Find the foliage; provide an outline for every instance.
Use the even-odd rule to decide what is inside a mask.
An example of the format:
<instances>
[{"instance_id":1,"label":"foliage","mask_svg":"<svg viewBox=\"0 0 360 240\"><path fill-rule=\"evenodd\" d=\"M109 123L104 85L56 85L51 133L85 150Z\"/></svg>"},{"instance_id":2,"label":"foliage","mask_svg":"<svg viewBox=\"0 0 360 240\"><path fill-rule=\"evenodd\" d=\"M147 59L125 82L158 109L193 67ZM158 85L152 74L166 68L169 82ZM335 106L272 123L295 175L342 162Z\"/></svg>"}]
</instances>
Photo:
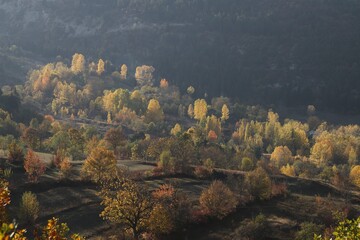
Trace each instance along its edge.
<instances>
[{"instance_id":1,"label":"foliage","mask_svg":"<svg viewBox=\"0 0 360 240\"><path fill-rule=\"evenodd\" d=\"M34 153L31 149L29 149L25 158L24 164L24 168L28 176L29 181L33 182L37 182L39 177L45 173L46 168L45 164L41 161L38 155Z\"/></svg>"},{"instance_id":2,"label":"foliage","mask_svg":"<svg viewBox=\"0 0 360 240\"><path fill-rule=\"evenodd\" d=\"M8 161L12 163L22 163L23 159L24 161L24 155L23 150L14 140L13 142L9 144L8 149Z\"/></svg>"},{"instance_id":3,"label":"foliage","mask_svg":"<svg viewBox=\"0 0 360 240\"><path fill-rule=\"evenodd\" d=\"M69 232L69 228L66 223L60 223L58 218L53 218L51 219L50 219L45 227L43 227L41 237L37 236L36 239L43 240L70 240L84 240L84 238L78 234L74 234L70 235Z\"/></svg>"},{"instance_id":4,"label":"foliage","mask_svg":"<svg viewBox=\"0 0 360 240\"><path fill-rule=\"evenodd\" d=\"M259 240L266 239L268 236L268 226L266 218L266 216L262 214L259 214L254 218L249 221L244 221L238 229L236 229L234 236L233 235L234 239L240 238L241 239L254 239Z\"/></svg>"},{"instance_id":5,"label":"foliage","mask_svg":"<svg viewBox=\"0 0 360 240\"><path fill-rule=\"evenodd\" d=\"M220 181L216 180L210 184L210 186L201 193L199 200L201 208L207 213L211 216L221 219L230 213L235 210L236 206L238 205L238 201L234 193L224 184Z\"/></svg>"},{"instance_id":6,"label":"foliage","mask_svg":"<svg viewBox=\"0 0 360 240\"><path fill-rule=\"evenodd\" d=\"M354 240L359 240L360 238L360 227L359 229L360 223L360 216L359 218L350 220L351 219L346 219L342 221L339 221L337 225L332 233L333 238L330 239L339 240L349 239ZM328 238L324 238L320 235L314 234L314 240L322 240L322 239L326 240Z\"/></svg>"},{"instance_id":7,"label":"foliage","mask_svg":"<svg viewBox=\"0 0 360 240\"><path fill-rule=\"evenodd\" d=\"M351 181L355 186L360 187L360 166L358 165L356 166L355 166L351 169L350 174L349 176Z\"/></svg>"},{"instance_id":8,"label":"foliage","mask_svg":"<svg viewBox=\"0 0 360 240\"><path fill-rule=\"evenodd\" d=\"M248 172L245 177L245 184L246 188L250 195L257 199L264 200L270 198L271 194L271 188L272 184L270 178L263 168L259 167L252 172Z\"/></svg>"},{"instance_id":9,"label":"foliage","mask_svg":"<svg viewBox=\"0 0 360 240\"><path fill-rule=\"evenodd\" d=\"M115 173L117 168L116 164L116 160L113 152L106 149L107 148L101 147L98 147L94 148L86 159L82 168L82 174L85 178L89 178L95 182L99 182L101 180L105 178L110 177Z\"/></svg>"},{"instance_id":10,"label":"foliage","mask_svg":"<svg viewBox=\"0 0 360 240\"><path fill-rule=\"evenodd\" d=\"M280 147L276 147L271 155L270 161L277 167L280 168L285 165L290 163L292 159L292 154L288 147L286 146L278 146Z\"/></svg>"},{"instance_id":11,"label":"foliage","mask_svg":"<svg viewBox=\"0 0 360 240\"><path fill-rule=\"evenodd\" d=\"M153 208L153 203L149 194L148 190L132 181L125 181L117 191L114 195L110 195L109 193L105 194L101 203L104 207L104 209L100 215L104 219L108 220L113 223L122 224L125 229L130 229L134 238L138 239L140 234L145 231L148 227L148 220L151 215Z\"/></svg>"},{"instance_id":12,"label":"foliage","mask_svg":"<svg viewBox=\"0 0 360 240\"><path fill-rule=\"evenodd\" d=\"M305 222L300 224L300 229L295 235L295 240L299 240L312 239L314 238L314 234L316 234L318 235L322 233L324 229L324 227L323 225L319 225L311 222Z\"/></svg>"},{"instance_id":13,"label":"foliage","mask_svg":"<svg viewBox=\"0 0 360 240\"><path fill-rule=\"evenodd\" d=\"M23 193L19 207L18 214L19 218L22 223L29 223L34 224L36 219L38 218L40 209L40 205L35 194L31 192L27 192Z\"/></svg>"}]
</instances>

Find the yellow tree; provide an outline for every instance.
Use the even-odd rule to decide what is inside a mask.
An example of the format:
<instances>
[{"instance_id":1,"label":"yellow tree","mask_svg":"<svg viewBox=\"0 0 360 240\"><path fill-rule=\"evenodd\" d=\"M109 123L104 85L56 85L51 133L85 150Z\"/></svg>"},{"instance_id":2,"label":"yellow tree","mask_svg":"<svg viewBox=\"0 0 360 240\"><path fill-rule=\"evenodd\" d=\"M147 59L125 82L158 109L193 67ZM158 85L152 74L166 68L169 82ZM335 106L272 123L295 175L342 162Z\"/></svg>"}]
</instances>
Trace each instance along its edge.
<instances>
[{"instance_id":1,"label":"yellow tree","mask_svg":"<svg viewBox=\"0 0 360 240\"><path fill-rule=\"evenodd\" d=\"M207 108L207 103L205 99L197 99L194 104L194 117L195 119L200 121L205 119L207 114L208 109Z\"/></svg>"},{"instance_id":2,"label":"yellow tree","mask_svg":"<svg viewBox=\"0 0 360 240\"><path fill-rule=\"evenodd\" d=\"M127 77L127 73L128 69L127 65L123 64L121 67L121 69L120 73L121 79L125 80Z\"/></svg>"},{"instance_id":3,"label":"yellow tree","mask_svg":"<svg viewBox=\"0 0 360 240\"><path fill-rule=\"evenodd\" d=\"M229 118L229 109L225 103L222 107L222 115L221 120L224 121L228 120Z\"/></svg>"},{"instance_id":4,"label":"yellow tree","mask_svg":"<svg viewBox=\"0 0 360 240\"><path fill-rule=\"evenodd\" d=\"M149 102L146 114L146 118L147 122L159 122L163 120L164 118L164 114L162 109L158 100L154 99L151 99Z\"/></svg>"},{"instance_id":5,"label":"yellow tree","mask_svg":"<svg viewBox=\"0 0 360 240\"><path fill-rule=\"evenodd\" d=\"M84 72L85 68L85 59L84 55L76 53L73 55L71 67L71 71L76 74L83 72Z\"/></svg>"},{"instance_id":6,"label":"yellow tree","mask_svg":"<svg viewBox=\"0 0 360 240\"><path fill-rule=\"evenodd\" d=\"M311 154L310 159L314 161L319 165L325 165L330 162L333 158L334 153L334 149L332 144L331 141L327 140L322 140L320 141L315 143L311 150Z\"/></svg>"},{"instance_id":7,"label":"yellow tree","mask_svg":"<svg viewBox=\"0 0 360 240\"><path fill-rule=\"evenodd\" d=\"M279 168L289 163L292 159L292 154L288 147L286 146L279 146L277 147L276 147L271 155L270 161L277 167Z\"/></svg>"},{"instance_id":8,"label":"yellow tree","mask_svg":"<svg viewBox=\"0 0 360 240\"><path fill-rule=\"evenodd\" d=\"M360 187L360 165L357 165L353 167L350 172L350 179L352 183L358 187Z\"/></svg>"},{"instance_id":9,"label":"yellow tree","mask_svg":"<svg viewBox=\"0 0 360 240\"><path fill-rule=\"evenodd\" d=\"M105 62L101 59L99 59L97 67L97 73L98 75L102 75L102 74L105 70Z\"/></svg>"},{"instance_id":10,"label":"yellow tree","mask_svg":"<svg viewBox=\"0 0 360 240\"><path fill-rule=\"evenodd\" d=\"M178 136L182 131L181 125L177 123L176 123L174 127L175 128L172 128L170 133L172 134L170 135Z\"/></svg>"},{"instance_id":11,"label":"yellow tree","mask_svg":"<svg viewBox=\"0 0 360 240\"><path fill-rule=\"evenodd\" d=\"M236 207L238 203L237 199L234 193L223 183L221 181L215 180L208 188L203 191L199 199L200 205L204 211L210 215L221 219L233 211Z\"/></svg>"},{"instance_id":12,"label":"yellow tree","mask_svg":"<svg viewBox=\"0 0 360 240\"><path fill-rule=\"evenodd\" d=\"M104 207L104 209L100 215L103 219L108 220L113 223L120 224L126 229L131 230L134 239L139 239L140 234L148 229L149 219L153 210L153 202L149 193L149 190L144 188L144 187L131 181L125 181L121 185L120 189L113 193L107 191L102 195L103 199L101 203Z\"/></svg>"},{"instance_id":13,"label":"yellow tree","mask_svg":"<svg viewBox=\"0 0 360 240\"><path fill-rule=\"evenodd\" d=\"M117 168L116 164L116 160L113 152L106 149L107 148L101 147L95 147L91 152L85 161L83 166L82 169L82 175L85 177L89 178L95 182L99 182L100 180L105 179L109 176L113 176L116 172Z\"/></svg>"}]
</instances>

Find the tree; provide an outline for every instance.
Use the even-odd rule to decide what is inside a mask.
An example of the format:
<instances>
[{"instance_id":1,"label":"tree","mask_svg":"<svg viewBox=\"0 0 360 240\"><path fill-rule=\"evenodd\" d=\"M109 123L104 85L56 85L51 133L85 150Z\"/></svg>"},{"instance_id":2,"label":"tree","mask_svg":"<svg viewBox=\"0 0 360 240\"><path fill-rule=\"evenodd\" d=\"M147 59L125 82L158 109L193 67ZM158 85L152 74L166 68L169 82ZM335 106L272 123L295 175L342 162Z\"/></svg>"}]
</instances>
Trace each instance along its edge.
<instances>
[{"instance_id":1,"label":"tree","mask_svg":"<svg viewBox=\"0 0 360 240\"><path fill-rule=\"evenodd\" d=\"M124 140L126 140L126 138L123 132L122 128L118 127L120 128L110 128L105 134L104 139L111 147L114 151L115 151L117 147L121 145Z\"/></svg>"},{"instance_id":2,"label":"tree","mask_svg":"<svg viewBox=\"0 0 360 240\"><path fill-rule=\"evenodd\" d=\"M277 147L276 147L271 155L270 161L277 167L279 168L291 162L292 158L292 154L288 147L286 146L279 146Z\"/></svg>"},{"instance_id":3,"label":"tree","mask_svg":"<svg viewBox=\"0 0 360 240\"><path fill-rule=\"evenodd\" d=\"M252 159L248 157L243 157L245 158L242 158L240 169L244 171L250 171L254 169L254 163Z\"/></svg>"},{"instance_id":4,"label":"tree","mask_svg":"<svg viewBox=\"0 0 360 240\"><path fill-rule=\"evenodd\" d=\"M26 224L29 223L34 224L36 219L38 218L40 209L40 205L35 194L31 192L24 192L22 196L19 208L19 218L22 222Z\"/></svg>"},{"instance_id":5,"label":"tree","mask_svg":"<svg viewBox=\"0 0 360 240\"><path fill-rule=\"evenodd\" d=\"M236 207L238 203L237 199L234 193L224 184L221 181L215 180L209 187L202 192L199 199L201 208L207 213L211 216L217 217L217 218L221 219L233 211Z\"/></svg>"},{"instance_id":6,"label":"tree","mask_svg":"<svg viewBox=\"0 0 360 240\"><path fill-rule=\"evenodd\" d=\"M33 182L37 182L39 177L45 173L46 167L45 165L35 153L30 149L29 149L25 158L24 165L25 170L28 176L29 181Z\"/></svg>"},{"instance_id":7,"label":"tree","mask_svg":"<svg viewBox=\"0 0 360 240\"><path fill-rule=\"evenodd\" d=\"M166 150L161 153L160 158L158 164L159 167L166 173L173 173L175 170L175 165L174 158L172 156L170 151L168 150Z\"/></svg>"},{"instance_id":8,"label":"tree","mask_svg":"<svg viewBox=\"0 0 360 240\"><path fill-rule=\"evenodd\" d=\"M340 220L332 233L332 238L330 239L339 240L347 240L345 239L354 240L360 240L360 227L359 229L360 223L360 217L356 218L358 219L346 219L341 221ZM323 239L321 235L314 234L314 240L326 240L330 238L324 238Z\"/></svg>"},{"instance_id":9,"label":"tree","mask_svg":"<svg viewBox=\"0 0 360 240\"><path fill-rule=\"evenodd\" d=\"M312 148L311 150L311 154L310 159L312 159L316 163L319 165L326 165L333 159L334 153L334 149L332 143L328 140L321 140L323 141L316 142Z\"/></svg>"},{"instance_id":10,"label":"tree","mask_svg":"<svg viewBox=\"0 0 360 240\"><path fill-rule=\"evenodd\" d=\"M12 163L22 163L23 159L24 161L24 155L23 150L14 140L13 142L9 144L8 149L8 161Z\"/></svg>"},{"instance_id":11,"label":"tree","mask_svg":"<svg viewBox=\"0 0 360 240\"><path fill-rule=\"evenodd\" d=\"M40 134L38 130L30 127L28 128L26 128L23 133L22 138L28 145L29 147L33 149L37 149L40 148L41 144Z\"/></svg>"},{"instance_id":12,"label":"tree","mask_svg":"<svg viewBox=\"0 0 360 240\"><path fill-rule=\"evenodd\" d=\"M190 118L194 118L194 108L192 104L190 104L188 108L188 115Z\"/></svg>"},{"instance_id":13,"label":"tree","mask_svg":"<svg viewBox=\"0 0 360 240\"><path fill-rule=\"evenodd\" d=\"M189 86L187 89L187 93L190 95L194 94L195 92L195 88L193 86Z\"/></svg>"},{"instance_id":14,"label":"tree","mask_svg":"<svg viewBox=\"0 0 360 240\"><path fill-rule=\"evenodd\" d=\"M222 108L222 115L221 120L224 121L228 120L229 118L229 109L225 103Z\"/></svg>"},{"instance_id":15,"label":"tree","mask_svg":"<svg viewBox=\"0 0 360 240\"><path fill-rule=\"evenodd\" d=\"M127 77L127 73L128 69L127 65L123 64L121 67L121 69L120 73L121 79L125 80Z\"/></svg>"},{"instance_id":16,"label":"tree","mask_svg":"<svg viewBox=\"0 0 360 240\"><path fill-rule=\"evenodd\" d=\"M105 68L105 62L101 59L99 59L97 67L97 73L98 75L102 75L103 72L104 74Z\"/></svg>"},{"instance_id":17,"label":"tree","mask_svg":"<svg viewBox=\"0 0 360 240\"><path fill-rule=\"evenodd\" d=\"M294 168L294 166L290 166L288 163L286 166L282 166L280 170L282 174L289 176L293 176L292 177L296 176L295 166Z\"/></svg>"},{"instance_id":18,"label":"tree","mask_svg":"<svg viewBox=\"0 0 360 240\"><path fill-rule=\"evenodd\" d=\"M116 165L116 160L113 152L106 149L107 148L101 147L97 147L92 150L90 154L86 159L83 166L82 171L82 173L84 177L88 177L95 182L98 182L116 173L117 166Z\"/></svg>"},{"instance_id":19,"label":"tree","mask_svg":"<svg viewBox=\"0 0 360 240\"><path fill-rule=\"evenodd\" d=\"M194 104L194 117L195 119L200 121L205 119L207 114L208 109L207 108L207 104L205 100L206 99L197 99Z\"/></svg>"},{"instance_id":20,"label":"tree","mask_svg":"<svg viewBox=\"0 0 360 240\"><path fill-rule=\"evenodd\" d=\"M125 229L131 230L134 239L139 239L140 234L148 229L148 219L150 218L152 210L154 205L148 190L142 186L131 181L125 181L121 186L119 190L118 189L114 195L109 192L105 192L102 197L103 197L101 204L104 208L100 215L104 220L109 220L110 222L123 225Z\"/></svg>"},{"instance_id":21,"label":"tree","mask_svg":"<svg viewBox=\"0 0 360 240\"><path fill-rule=\"evenodd\" d=\"M250 195L257 199L263 200L268 199L271 195L271 189L272 185L270 177L268 175L263 168L259 167L253 171L246 174L245 177L245 185Z\"/></svg>"},{"instance_id":22,"label":"tree","mask_svg":"<svg viewBox=\"0 0 360 240\"><path fill-rule=\"evenodd\" d=\"M182 130L181 125L177 123L176 123L174 127L175 128L172 128L170 133L172 134L170 135L177 136L180 134L181 134Z\"/></svg>"},{"instance_id":23,"label":"tree","mask_svg":"<svg viewBox=\"0 0 360 240\"><path fill-rule=\"evenodd\" d=\"M76 53L75 52L72 59L71 70L74 74L78 74L84 72L85 68L85 59L84 55Z\"/></svg>"},{"instance_id":24,"label":"tree","mask_svg":"<svg viewBox=\"0 0 360 240\"><path fill-rule=\"evenodd\" d=\"M70 235L69 232L70 230L66 223L59 223L59 219L57 218L54 218L50 219L45 227L43 227L41 236L35 236L35 239L44 240L72 240L83 240L86 239L77 234L74 234Z\"/></svg>"},{"instance_id":25,"label":"tree","mask_svg":"<svg viewBox=\"0 0 360 240\"><path fill-rule=\"evenodd\" d=\"M173 221L171 214L171 212L161 204L155 204L150 214L148 221L148 227L150 231L157 235L170 233L173 228L174 228Z\"/></svg>"},{"instance_id":26,"label":"tree","mask_svg":"<svg viewBox=\"0 0 360 240\"><path fill-rule=\"evenodd\" d=\"M135 76L135 78L137 82L140 87L148 85L148 86L152 86L153 82L152 83L153 77L153 73L155 70L155 68L151 66L144 65L136 67Z\"/></svg>"},{"instance_id":27,"label":"tree","mask_svg":"<svg viewBox=\"0 0 360 240\"><path fill-rule=\"evenodd\" d=\"M154 123L162 121L164 119L164 115L163 110L162 111L159 101L155 99L151 99L149 102L146 114L146 118L147 122L154 122Z\"/></svg>"},{"instance_id":28,"label":"tree","mask_svg":"<svg viewBox=\"0 0 360 240\"><path fill-rule=\"evenodd\" d=\"M355 186L360 187L360 165L357 165L355 166L351 169L349 177L350 177L350 180Z\"/></svg>"},{"instance_id":29,"label":"tree","mask_svg":"<svg viewBox=\"0 0 360 240\"><path fill-rule=\"evenodd\" d=\"M165 89L167 89L169 85L168 81L165 79L161 79L160 82L160 88Z\"/></svg>"}]
</instances>

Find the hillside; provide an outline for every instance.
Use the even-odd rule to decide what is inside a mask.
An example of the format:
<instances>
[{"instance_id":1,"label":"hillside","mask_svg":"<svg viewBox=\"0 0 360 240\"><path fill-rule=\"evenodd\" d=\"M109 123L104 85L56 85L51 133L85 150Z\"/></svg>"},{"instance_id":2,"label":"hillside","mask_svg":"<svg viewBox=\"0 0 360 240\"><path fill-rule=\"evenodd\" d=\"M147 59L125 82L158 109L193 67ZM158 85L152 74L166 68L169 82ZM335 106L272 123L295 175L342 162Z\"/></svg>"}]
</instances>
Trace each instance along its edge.
<instances>
[{"instance_id":1,"label":"hillside","mask_svg":"<svg viewBox=\"0 0 360 240\"><path fill-rule=\"evenodd\" d=\"M118 65L125 63L133 70L137 65L146 64L156 66L158 77L166 77L184 89L191 83L197 90L197 94L222 95L234 97L246 103L261 103L291 106L314 104L320 109L348 113L359 113L360 81L360 43L360 2L353 0L338 1L334 0L301 1L291 0L225 0L221 1L209 0L110 0L104 1L84 0L0 0L0 44L4 47L15 45L36 55L38 60L45 59L52 60L59 55L68 58L75 52L80 52L91 58L103 57ZM0 82L13 82L8 72L0 69L1 77Z\"/></svg>"}]
</instances>

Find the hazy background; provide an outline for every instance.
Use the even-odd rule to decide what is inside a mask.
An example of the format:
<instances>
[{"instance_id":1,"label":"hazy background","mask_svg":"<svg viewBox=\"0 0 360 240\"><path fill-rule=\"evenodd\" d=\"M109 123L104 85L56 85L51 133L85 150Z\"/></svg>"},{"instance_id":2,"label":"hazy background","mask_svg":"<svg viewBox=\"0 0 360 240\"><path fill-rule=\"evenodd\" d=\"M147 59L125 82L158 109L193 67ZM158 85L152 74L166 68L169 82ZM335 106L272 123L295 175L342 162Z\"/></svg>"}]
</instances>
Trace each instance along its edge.
<instances>
[{"instance_id":1,"label":"hazy background","mask_svg":"<svg viewBox=\"0 0 360 240\"><path fill-rule=\"evenodd\" d=\"M111 60L117 67L124 63L128 65L132 71L138 65L146 64L155 66L158 77L164 77L178 85L184 90L190 84L197 88L197 94L224 95L236 98L245 103L284 105L288 107L293 107L314 104L318 109L340 113L360 113L360 1L354 0L145 0L0 0L0 84L16 84L24 81L27 71L38 64L70 57L76 52L82 53L88 58L98 59L99 57Z\"/></svg>"}]
</instances>

